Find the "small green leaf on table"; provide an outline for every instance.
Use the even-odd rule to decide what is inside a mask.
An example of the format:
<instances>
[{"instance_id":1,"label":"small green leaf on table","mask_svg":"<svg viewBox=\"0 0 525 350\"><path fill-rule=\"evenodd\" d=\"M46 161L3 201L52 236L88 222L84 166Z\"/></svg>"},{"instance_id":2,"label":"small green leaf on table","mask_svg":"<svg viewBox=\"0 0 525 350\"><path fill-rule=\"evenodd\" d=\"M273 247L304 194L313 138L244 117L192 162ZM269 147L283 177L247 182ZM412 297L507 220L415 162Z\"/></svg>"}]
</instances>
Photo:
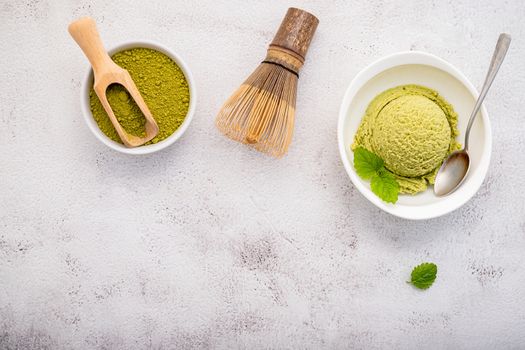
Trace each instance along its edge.
<instances>
[{"instance_id":1,"label":"small green leaf on table","mask_svg":"<svg viewBox=\"0 0 525 350\"><path fill-rule=\"evenodd\" d=\"M428 289L434 282L436 278L437 274L437 266L433 263L423 263L415 267L412 271L410 283L417 288L422 289Z\"/></svg>"}]
</instances>

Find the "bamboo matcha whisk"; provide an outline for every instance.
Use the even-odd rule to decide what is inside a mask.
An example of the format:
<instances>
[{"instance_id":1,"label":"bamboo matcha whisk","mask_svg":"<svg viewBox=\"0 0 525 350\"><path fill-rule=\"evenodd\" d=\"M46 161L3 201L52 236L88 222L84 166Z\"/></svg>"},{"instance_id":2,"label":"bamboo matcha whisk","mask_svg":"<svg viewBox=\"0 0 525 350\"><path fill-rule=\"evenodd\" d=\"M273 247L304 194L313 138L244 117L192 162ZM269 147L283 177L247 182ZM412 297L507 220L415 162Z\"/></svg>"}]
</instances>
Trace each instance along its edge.
<instances>
[{"instance_id":1,"label":"bamboo matcha whisk","mask_svg":"<svg viewBox=\"0 0 525 350\"><path fill-rule=\"evenodd\" d=\"M297 89L298 73L304 62L306 53L318 24L318 19L310 13L290 7L267 51L267 56L261 64L225 103L217 116L216 123L219 130L232 139L250 145L260 151L278 157L282 156L287 152L293 133Z\"/></svg>"}]
</instances>

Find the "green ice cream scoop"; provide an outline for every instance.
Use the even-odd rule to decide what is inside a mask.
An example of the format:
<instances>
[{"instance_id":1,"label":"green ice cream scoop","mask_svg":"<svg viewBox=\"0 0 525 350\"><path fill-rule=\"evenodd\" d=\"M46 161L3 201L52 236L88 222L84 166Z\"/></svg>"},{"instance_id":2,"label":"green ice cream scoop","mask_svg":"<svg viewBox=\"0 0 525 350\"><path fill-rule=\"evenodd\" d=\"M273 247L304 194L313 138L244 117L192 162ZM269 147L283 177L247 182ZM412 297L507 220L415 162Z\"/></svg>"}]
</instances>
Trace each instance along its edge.
<instances>
[{"instance_id":1,"label":"green ice cream scoop","mask_svg":"<svg viewBox=\"0 0 525 350\"><path fill-rule=\"evenodd\" d=\"M452 106L440 95L436 91L420 85L403 85L386 90L375 97L368 106L355 136L352 149L361 146L376 154L384 160L385 167L395 175L400 187L400 192L412 194L424 191L429 184L433 184L436 173L445 158L453 151L460 147L455 139L458 134L457 125L457 115Z\"/></svg>"},{"instance_id":2,"label":"green ice cream scoop","mask_svg":"<svg viewBox=\"0 0 525 350\"><path fill-rule=\"evenodd\" d=\"M387 168L396 174L408 177L415 177L427 174L439 166L448 153L451 136L451 130L446 116L442 109L435 103L427 98L420 95L404 95L390 102L382 109L376 117L374 131L371 138L371 142L374 150L384 161Z\"/></svg>"}]
</instances>

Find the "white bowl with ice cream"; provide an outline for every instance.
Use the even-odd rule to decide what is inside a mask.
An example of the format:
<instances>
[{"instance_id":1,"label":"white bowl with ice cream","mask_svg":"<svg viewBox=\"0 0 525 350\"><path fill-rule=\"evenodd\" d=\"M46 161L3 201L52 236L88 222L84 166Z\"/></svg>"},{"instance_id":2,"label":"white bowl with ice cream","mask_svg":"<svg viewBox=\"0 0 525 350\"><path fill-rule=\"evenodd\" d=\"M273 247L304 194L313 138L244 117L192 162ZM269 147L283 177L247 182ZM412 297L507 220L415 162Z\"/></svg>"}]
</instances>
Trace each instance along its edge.
<instances>
[{"instance_id":1,"label":"white bowl with ice cream","mask_svg":"<svg viewBox=\"0 0 525 350\"><path fill-rule=\"evenodd\" d=\"M489 119L485 108L483 106L471 129L469 153L471 157L471 167L467 177L459 189L450 195L443 197L434 196L431 185L425 192L414 195L400 195L398 201L394 204L384 202L371 191L369 181L361 179L356 173L353 163L354 154L350 147L368 105L377 95L386 90L400 85L411 84L421 85L437 91L453 106L458 115L459 142L463 143L466 126L478 94L471 82L456 68L439 57L426 53L413 51L393 54L374 62L359 73L353 80L347 90L340 109L338 127L338 142L340 154L345 168L351 180L358 190L370 201L382 210L399 217L416 220L433 218L450 213L470 200L479 189L486 175L490 161L492 138Z\"/></svg>"}]
</instances>

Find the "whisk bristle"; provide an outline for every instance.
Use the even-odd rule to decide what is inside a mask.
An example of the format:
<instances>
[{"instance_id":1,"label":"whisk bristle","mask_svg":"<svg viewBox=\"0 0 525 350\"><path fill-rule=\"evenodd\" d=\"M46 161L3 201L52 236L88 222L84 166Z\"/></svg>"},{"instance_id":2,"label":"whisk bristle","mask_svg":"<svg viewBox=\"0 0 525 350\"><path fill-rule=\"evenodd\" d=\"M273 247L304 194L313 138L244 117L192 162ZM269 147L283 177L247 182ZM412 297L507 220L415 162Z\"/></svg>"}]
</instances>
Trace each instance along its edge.
<instances>
[{"instance_id":1,"label":"whisk bristle","mask_svg":"<svg viewBox=\"0 0 525 350\"><path fill-rule=\"evenodd\" d=\"M217 116L216 123L219 130L232 139L250 145L258 150L280 158L286 153L290 144L293 132L297 87L297 75L289 70L277 64L263 62L225 103Z\"/></svg>"}]
</instances>

